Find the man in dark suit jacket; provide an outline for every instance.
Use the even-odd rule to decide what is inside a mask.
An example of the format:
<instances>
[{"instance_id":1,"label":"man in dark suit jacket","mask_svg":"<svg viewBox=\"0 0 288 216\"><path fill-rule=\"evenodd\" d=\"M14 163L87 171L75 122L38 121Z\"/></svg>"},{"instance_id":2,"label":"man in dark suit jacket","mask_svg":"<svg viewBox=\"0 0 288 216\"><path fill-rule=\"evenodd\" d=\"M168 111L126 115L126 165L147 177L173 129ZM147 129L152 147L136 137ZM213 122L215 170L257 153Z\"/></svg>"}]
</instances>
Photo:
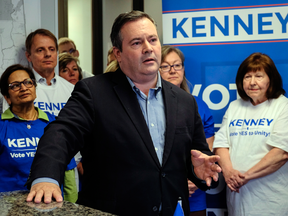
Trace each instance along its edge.
<instances>
[{"instance_id":1,"label":"man in dark suit jacket","mask_svg":"<svg viewBox=\"0 0 288 216\"><path fill-rule=\"evenodd\" d=\"M189 214L187 178L191 179L199 188L205 189L204 179L209 187L212 178L216 181L221 168L215 163L220 157L206 155L211 153L207 145L201 120L194 97L175 86L161 79L158 70L161 59L161 48L154 22L147 14L137 11L133 11L128 13L120 14L116 19L112 28L111 38L115 55L121 67L115 72L107 73L96 77L85 79L77 83L70 99L59 115L58 119L47 127L44 134L39 143L38 149L31 170L31 174L27 182L28 186L32 185L27 201L40 202L43 195L46 203L51 202L52 195L58 202L62 201L61 192L57 184L61 186L66 165L76 152L80 150L83 158L84 176L82 190L79 195L78 203L118 215L173 215L179 198L181 197L185 214ZM46 176L50 180L55 183L46 183ZM191 155L191 149L196 149L205 153L193 150Z\"/></svg>"}]
</instances>

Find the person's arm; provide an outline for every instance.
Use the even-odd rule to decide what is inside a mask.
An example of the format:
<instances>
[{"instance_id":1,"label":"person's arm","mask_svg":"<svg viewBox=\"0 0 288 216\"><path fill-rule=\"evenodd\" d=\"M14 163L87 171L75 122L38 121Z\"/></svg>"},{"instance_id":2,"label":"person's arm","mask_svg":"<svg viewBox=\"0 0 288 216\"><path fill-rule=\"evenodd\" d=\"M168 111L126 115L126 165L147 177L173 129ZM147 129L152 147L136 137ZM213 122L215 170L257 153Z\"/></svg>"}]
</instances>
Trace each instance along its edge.
<instances>
[{"instance_id":1,"label":"person's arm","mask_svg":"<svg viewBox=\"0 0 288 216\"><path fill-rule=\"evenodd\" d=\"M213 144L215 136L213 135L212 137L206 138L206 142L207 142L210 150L212 151L213 147Z\"/></svg>"},{"instance_id":2,"label":"person's arm","mask_svg":"<svg viewBox=\"0 0 288 216\"><path fill-rule=\"evenodd\" d=\"M288 159L287 136L288 114L287 109L288 111L288 103L286 102L282 109L278 108L277 109L279 116L276 118L274 120L273 130L270 136L267 140L263 145L270 145L271 149L260 161L244 173L245 179L243 182L246 183L251 179L255 179L266 176L276 171L280 168L286 163ZM276 100L282 100L280 97ZM286 98L284 101L288 100Z\"/></svg>"},{"instance_id":3,"label":"person's arm","mask_svg":"<svg viewBox=\"0 0 288 216\"><path fill-rule=\"evenodd\" d=\"M221 159L219 160L219 164L222 169L222 172L225 179L225 181L227 185L230 189L232 191L239 192L239 188L243 185L243 181L244 175L240 172L237 170L233 169L233 167L230 158L229 149L227 148L216 148L214 151L216 155L219 155Z\"/></svg>"},{"instance_id":4,"label":"person's arm","mask_svg":"<svg viewBox=\"0 0 288 216\"><path fill-rule=\"evenodd\" d=\"M81 161L80 161L77 166L78 171L82 176L84 173L84 171L83 166Z\"/></svg>"},{"instance_id":5,"label":"person's arm","mask_svg":"<svg viewBox=\"0 0 288 216\"><path fill-rule=\"evenodd\" d=\"M245 184L250 180L266 176L276 171L280 168L287 162L288 158L288 153L285 151L281 149L274 147L255 165L246 172L244 174L244 178L243 183Z\"/></svg>"},{"instance_id":6,"label":"person's arm","mask_svg":"<svg viewBox=\"0 0 288 216\"><path fill-rule=\"evenodd\" d=\"M82 81L77 83L71 97L61 111L57 119L49 124L45 129L45 131L39 142L36 154L31 167L31 172L26 184L29 190L32 187L27 199L31 200L35 197L34 202L40 201L40 198L44 196L45 202L51 202L52 195L57 200L61 194L61 190L55 184L51 185L51 183L42 183L36 184L31 187L32 182L37 178L46 177L55 179L61 186L63 183L64 175L67 165L84 144L93 126L93 121L95 112L93 110L92 95L88 87L85 82Z\"/></svg>"}]
</instances>

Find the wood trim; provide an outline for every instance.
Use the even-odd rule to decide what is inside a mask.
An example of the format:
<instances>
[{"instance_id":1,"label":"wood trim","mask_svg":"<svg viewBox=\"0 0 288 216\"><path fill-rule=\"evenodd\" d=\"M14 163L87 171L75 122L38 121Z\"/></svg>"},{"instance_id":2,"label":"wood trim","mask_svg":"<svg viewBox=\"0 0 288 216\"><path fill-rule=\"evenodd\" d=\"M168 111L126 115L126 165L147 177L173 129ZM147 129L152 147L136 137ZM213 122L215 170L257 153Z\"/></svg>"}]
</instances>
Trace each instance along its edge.
<instances>
[{"instance_id":1,"label":"wood trim","mask_svg":"<svg viewBox=\"0 0 288 216\"><path fill-rule=\"evenodd\" d=\"M58 0L58 38L64 37L68 37L68 0Z\"/></svg>"},{"instance_id":2,"label":"wood trim","mask_svg":"<svg viewBox=\"0 0 288 216\"><path fill-rule=\"evenodd\" d=\"M94 75L102 74L104 70L103 69L103 23L102 25L103 19L103 15L102 17L103 11L102 0L92 0L92 71Z\"/></svg>"},{"instance_id":3,"label":"wood trim","mask_svg":"<svg viewBox=\"0 0 288 216\"><path fill-rule=\"evenodd\" d=\"M144 11L144 0L133 0L133 10Z\"/></svg>"}]
</instances>

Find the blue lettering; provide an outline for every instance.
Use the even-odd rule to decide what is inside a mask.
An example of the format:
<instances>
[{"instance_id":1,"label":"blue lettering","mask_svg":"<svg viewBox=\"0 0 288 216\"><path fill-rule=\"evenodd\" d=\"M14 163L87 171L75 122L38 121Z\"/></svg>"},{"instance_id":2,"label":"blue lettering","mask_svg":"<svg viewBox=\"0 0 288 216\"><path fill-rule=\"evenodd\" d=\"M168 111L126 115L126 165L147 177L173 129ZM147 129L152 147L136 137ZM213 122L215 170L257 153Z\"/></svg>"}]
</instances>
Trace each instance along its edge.
<instances>
[{"instance_id":1,"label":"blue lettering","mask_svg":"<svg viewBox=\"0 0 288 216\"><path fill-rule=\"evenodd\" d=\"M60 104L58 103L59 104L54 104L53 102L53 110L58 109L56 110L60 110Z\"/></svg>"},{"instance_id":2,"label":"blue lettering","mask_svg":"<svg viewBox=\"0 0 288 216\"><path fill-rule=\"evenodd\" d=\"M48 104L50 103L45 103L46 107L45 105L46 109L44 110L52 110L52 103ZM50 106L49 107L49 105L50 105Z\"/></svg>"},{"instance_id":3,"label":"blue lettering","mask_svg":"<svg viewBox=\"0 0 288 216\"><path fill-rule=\"evenodd\" d=\"M217 19L213 16L210 17L211 27L211 36L215 36L215 25L217 26L219 30L223 33L224 36L229 36L229 24L228 15L226 15L225 17L224 15L225 22L224 20L225 27L222 26Z\"/></svg>"},{"instance_id":4,"label":"blue lettering","mask_svg":"<svg viewBox=\"0 0 288 216\"><path fill-rule=\"evenodd\" d=\"M258 118L256 122L255 121L254 119L251 119L251 124L250 125L251 127L253 123L255 126L256 126L258 122Z\"/></svg>"},{"instance_id":5,"label":"blue lettering","mask_svg":"<svg viewBox=\"0 0 288 216\"><path fill-rule=\"evenodd\" d=\"M260 119L259 124L259 125L264 126L264 119Z\"/></svg>"},{"instance_id":6,"label":"blue lettering","mask_svg":"<svg viewBox=\"0 0 288 216\"><path fill-rule=\"evenodd\" d=\"M288 31L288 16L287 9L281 8L275 8L276 11L263 12L260 8L254 11L247 11L247 14L237 13L231 14L231 10L228 15L215 16L209 12L204 12L197 16L193 17L193 15L182 18L173 18L169 21L169 25L173 24L172 25L172 31L173 39L179 38L179 37L187 39L191 37L192 38L198 38L197 41L206 42L206 39L201 40L201 37L207 37L214 38L212 42L227 40L223 38L225 38L229 41L238 41L246 40L248 36L252 36L256 34L263 35L267 35L268 39L279 39L278 36L273 37L273 33L277 31L280 34L286 34ZM251 40L258 40L259 38L255 37L251 37ZM233 35L239 37L233 39ZM191 27L190 24L190 18L191 20Z\"/></svg>"},{"instance_id":7,"label":"blue lettering","mask_svg":"<svg viewBox=\"0 0 288 216\"><path fill-rule=\"evenodd\" d=\"M230 121L229 126L229 127L234 126L239 126L237 127L246 126L257 126L257 125L261 126L265 126L266 121L267 121L267 125L270 126L270 125L273 120L274 119L269 120L269 119L262 118L264 119L256 119L258 120L252 119L248 119L250 120L244 119L235 119Z\"/></svg>"},{"instance_id":8,"label":"blue lettering","mask_svg":"<svg viewBox=\"0 0 288 216\"><path fill-rule=\"evenodd\" d=\"M172 20L173 24L173 29L172 27L173 34L173 38L177 38L177 33L178 31L182 34L184 38L188 38L188 36L185 31L184 31L182 27L184 23L189 19L187 18L182 19L180 23L177 26L176 22L176 18L175 18Z\"/></svg>"},{"instance_id":9,"label":"blue lettering","mask_svg":"<svg viewBox=\"0 0 288 216\"><path fill-rule=\"evenodd\" d=\"M236 126L242 126L243 120L242 119L238 119L237 124L236 122Z\"/></svg>"},{"instance_id":10,"label":"blue lettering","mask_svg":"<svg viewBox=\"0 0 288 216\"><path fill-rule=\"evenodd\" d=\"M197 25L196 23L197 21L201 21L206 20L206 17L193 17L192 20L192 37L206 37L206 33L198 33L196 32L198 28L199 29L204 29L205 27L205 25Z\"/></svg>"},{"instance_id":11,"label":"blue lettering","mask_svg":"<svg viewBox=\"0 0 288 216\"><path fill-rule=\"evenodd\" d=\"M285 18L284 20L283 18L279 12L278 12L276 13L275 13L282 26L282 33L286 33L287 32L287 28L286 28L288 20L288 13Z\"/></svg>"},{"instance_id":12,"label":"blue lettering","mask_svg":"<svg viewBox=\"0 0 288 216\"><path fill-rule=\"evenodd\" d=\"M234 120L230 122L229 127L232 125L233 126L234 126L234 122L237 120Z\"/></svg>"},{"instance_id":13,"label":"blue lettering","mask_svg":"<svg viewBox=\"0 0 288 216\"><path fill-rule=\"evenodd\" d=\"M248 35L252 35L253 33L253 29L252 14L249 14L248 17L248 27L239 16L240 15L234 15L234 35L239 35L239 33L238 24L242 26L242 27L246 32Z\"/></svg>"},{"instance_id":14,"label":"blue lettering","mask_svg":"<svg viewBox=\"0 0 288 216\"><path fill-rule=\"evenodd\" d=\"M232 132L234 133L230 133L230 136L237 136L239 134L236 132Z\"/></svg>"},{"instance_id":15,"label":"blue lettering","mask_svg":"<svg viewBox=\"0 0 288 216\"><path fill-rule=\"evenodd\" d=\"M244 119L244 122L246 126L249 126L250 120L250 118L247 122L246 119Z\"/></svg>"},{"instance_id":16,"label":"blue lettering","mask_svg":"<svg viewBox=\"0 0 288 216\"><path fill-rule=\"evenodd\" d=\"M239 132L240 135L245 136L247 135L247 131L243 131Z\"/></svg>"},{"instance_id":17,"label":"blue lettering","mask_svg":"<svg viewBox=\"0 0 288 216\"><path fill-rule=\"evenodd\" d=\"M270 122L269 119L267 119L267 123L269 127L271 123L274 119L270 119L272 120Z\"/></svg>"},{"instance_id":18,"label":"blue lettering","mask_svg":"<svg viewBox=\"0 0 288 216\"><path fill-rule=\"evenodd\" d=\"M44 103L45 102L38 102L38 108L42 109L40 110L45 110Z\"/></svg>"},{"instance_id":19,"label":"blue lettering","mask_svg":"<svg viewBox=\"0 0 288 216\"><path fill-rule=\"evenodd\" d=\"M263 20L264 17L271 17L274 15L271 13L266 13L262 14L258 14L258 34L273 34L273 30L263 30L263 26L271 25L272 23L271 21L265 22Z\"/></svg>"}]
</instances>

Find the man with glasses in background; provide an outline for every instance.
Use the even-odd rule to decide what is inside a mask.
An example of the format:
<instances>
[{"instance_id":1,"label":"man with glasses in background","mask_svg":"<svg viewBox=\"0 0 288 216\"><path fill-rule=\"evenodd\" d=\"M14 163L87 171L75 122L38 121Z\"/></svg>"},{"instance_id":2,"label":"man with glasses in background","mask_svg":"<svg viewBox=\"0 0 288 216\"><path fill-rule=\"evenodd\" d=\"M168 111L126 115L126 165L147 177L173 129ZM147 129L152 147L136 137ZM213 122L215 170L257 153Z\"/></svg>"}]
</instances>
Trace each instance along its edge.
<instances>
[{"instance_id":1,"label":"man with glasses in background","mask_svg":"<svg viewBox=\"0 0 288 216\"><path fill-rule=\"evenodd\" d=\"M76 46L73 40L72 40L67 37L63 37L59 39L58 44L59 50L59 54L64 53L64 52L69 53L75 57L79 58L79 52L76 48ZM82 73L83 78L86 78L94 76L94 75L84 70L80 67L80 73Z\"/></svg>"}]
</instances>

